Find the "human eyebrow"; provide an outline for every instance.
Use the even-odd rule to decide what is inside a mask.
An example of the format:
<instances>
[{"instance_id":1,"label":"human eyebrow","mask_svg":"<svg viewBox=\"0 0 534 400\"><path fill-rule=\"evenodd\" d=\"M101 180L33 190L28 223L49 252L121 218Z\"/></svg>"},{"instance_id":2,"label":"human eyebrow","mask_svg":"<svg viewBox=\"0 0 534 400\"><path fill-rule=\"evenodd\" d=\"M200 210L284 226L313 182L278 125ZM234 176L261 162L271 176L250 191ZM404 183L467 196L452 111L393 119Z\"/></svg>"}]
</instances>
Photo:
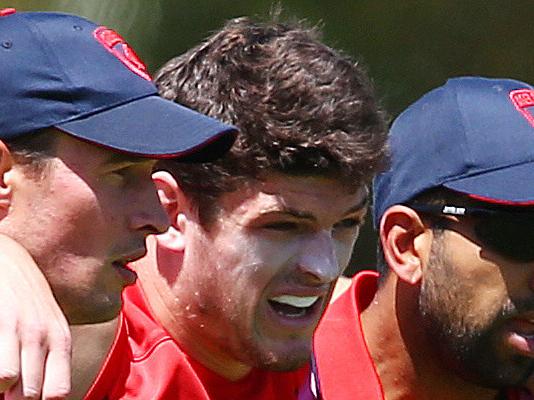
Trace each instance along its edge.
<instances>
[{"instance_id":1,"label":"human eyebrow","mask_svg":"<svg viewBox=\"0 0 534 400\"><path fill-rule=\"evenodd\" d=\"M357 213L362 211L366 211L369 205L369 199L368 195L367 195L362 198L360 202L354 206L348 209L344 214L344 215L348 215Z\"/></svg>"},{"instance_id":2,"label":"human eyebrow","mask_svg":"<svg viewBox=\"0 0 534 400\"><path fill-rule=\"evenodd\" d=\"M261 213L261 215L279 215L288 216L297 219L304 219L312 221L316 220L315 216L312 213L284 206L278 209L274 210L267 210Z\"/></svg>"},{"instance_id":3,"label":"human eyebrow","mask_svg":"<svg viewBox=\"0 0 534 400\"><path fill-rule=\"evenodd\" d=\"M116 171L130 168L135 167L141 167L145 164L150 165L152 168L155 162L155 161L149 158L138 157L125 154L116 153L111 155L100 164L98 171L103 174Z\"/></svg>"},{"instance_id":4,"label":"human eyebrow","mask_svg":"<svg viewBox=\"0 0 534 400\"><path fill-rule=\"evenodd\" d=\"M113 153L106 159L102 162L100 170L105 171L113 170L118 169L125 168L136 165L140 166L144 164L154 164L156 161L149 158L134 156L126 154L118 153Z\"/></svg>"},{"instance_id":5,"label":"human eyebrow","mask_svg":"<svg viewBox=\"0 0 534 400\"><path fill-rule=\"evenodd\" d=\"M316 216L313 213L289 207L283 206L281 208L274 210L267 210L261 213L263 215L280 215L290 217L297 219L306 220L312 222L317 220ZM364 211L366 211L369 201L366 195L359 203L351 207L343 213L344 216L348 216L354 214Z\"/></svg>"},{"instance_id":6,"label":"human eyebrow","mask_svg":"<svg viewBox=\"0 0 534 400\"><path fill-rule=\"evenodd\" d=\"M141 163L145 161L151 161L151 159L122 153L114 152L105 160L104 159L104 163L109 164L122 164Z\"/></svg>"}]
</instances>

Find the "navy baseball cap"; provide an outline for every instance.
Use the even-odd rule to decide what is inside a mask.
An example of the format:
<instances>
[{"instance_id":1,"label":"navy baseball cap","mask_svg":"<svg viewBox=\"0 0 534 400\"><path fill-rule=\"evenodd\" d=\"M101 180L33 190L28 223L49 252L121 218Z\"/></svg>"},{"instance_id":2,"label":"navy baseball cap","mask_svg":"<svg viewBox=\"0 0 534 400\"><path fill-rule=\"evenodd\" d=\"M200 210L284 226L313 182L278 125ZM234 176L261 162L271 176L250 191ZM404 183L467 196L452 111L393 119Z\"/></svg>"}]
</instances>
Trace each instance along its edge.
<instances>
[{"instance_id":1,"label":"navy baseball cap","mask_svg":"<svg viewBox=\"0 0 534 400\"><path fill-rule=\"evenodd\" d=\"M235 139L235 128L170 101L160 98L144 64L121 36L112 30L74 15L38 12L17 12L13 9L2 9L0 15L0 139L11 139L49 127L55 127L77 138L114 150L142 157L161 158L192 156L198 160L215 158L229 149Z\"/></svg>"},{"instance_id":2,"label":"navy baseball cap","mask_svg":"<svg viewBox=\"0 0 534 400\"><path fill-rule=\"evenodd\" d=\"M526 83L509 79L492 79L480 77L461 77L448 80L446 84L428 93L406 109L394 122L391 128L389 141L392 158L390 169L377 177L374 182L374 222L377 227L382 214L392 205L406 203L426 190L438 187L445 187L482 201L505 205L534 205L534 88Z\"/></svg>"}]
</instances>

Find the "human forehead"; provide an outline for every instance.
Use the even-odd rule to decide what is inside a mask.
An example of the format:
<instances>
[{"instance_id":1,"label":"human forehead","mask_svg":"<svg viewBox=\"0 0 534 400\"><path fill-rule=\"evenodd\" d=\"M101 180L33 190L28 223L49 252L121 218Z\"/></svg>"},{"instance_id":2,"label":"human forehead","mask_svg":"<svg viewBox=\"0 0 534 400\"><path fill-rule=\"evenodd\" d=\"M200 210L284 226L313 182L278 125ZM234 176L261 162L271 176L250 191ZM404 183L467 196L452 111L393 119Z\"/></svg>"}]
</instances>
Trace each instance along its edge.
<instances>
[{"instance_id":1,"label":"human forehead","mask_svg":"<svg viewBox=\"0 0 534 400\"><path fill-rule=\"evenodd\" d=\"M284 213L295 217L318 221L322 219L332 218L336 219L351 214L366 214L368 202L368 191L366 186L362 184L355 190L350 190L338 179L319 176L298 176L283 174L270 174L234 192L224 194L219 200L219 206L228 213L232 213L235 218L253 218L260 215L274 213Z\"/></svg>"}]
</instances>

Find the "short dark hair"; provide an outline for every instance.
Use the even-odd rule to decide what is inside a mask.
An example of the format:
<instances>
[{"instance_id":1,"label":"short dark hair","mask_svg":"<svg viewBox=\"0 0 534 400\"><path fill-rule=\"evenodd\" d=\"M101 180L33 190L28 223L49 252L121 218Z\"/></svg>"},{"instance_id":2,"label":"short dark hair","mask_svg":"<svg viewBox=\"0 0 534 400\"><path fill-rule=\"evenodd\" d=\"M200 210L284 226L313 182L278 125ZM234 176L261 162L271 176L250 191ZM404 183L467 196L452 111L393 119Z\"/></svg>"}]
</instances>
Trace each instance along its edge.
<instances>
[{"instance_id":1,"label":"short dark hair","mask_svg":"<svg viewBox=\"0 0 534 400\"><path fill-rule=\"evenodd\" d=\"M41 130L25 134L13 139L8 139L4 141L10 151L15 163L25 166L33 175L42 175L48 162L54 155L56 135L53 134L54 128L47 128Z\"/></svg>"},{"instance_id":2,"label":"short dark hair","mask_svg":"<svg viewBox=\"0 0 534 400\"><path fill-rule=\"evenodd\" d=\"M165 161L158 166L173 172L186 193L198 205L200 212L213 210L218 196L262 177L265 172L278 172L296 175L318 175L333 176L355 190L362 184L368 184L374 175L387 165L386 137L387 133L385 115L378 103L373 87L363 67L344 55L320 42L318 29L304 27L301 23L255 22L248 18L239 18L230 21L203 43L166 63L154 77L161 96L238 127L241 131L236 143L229 153L218 160L203 164L187 164Z\"/></svg>"}]
</instances>

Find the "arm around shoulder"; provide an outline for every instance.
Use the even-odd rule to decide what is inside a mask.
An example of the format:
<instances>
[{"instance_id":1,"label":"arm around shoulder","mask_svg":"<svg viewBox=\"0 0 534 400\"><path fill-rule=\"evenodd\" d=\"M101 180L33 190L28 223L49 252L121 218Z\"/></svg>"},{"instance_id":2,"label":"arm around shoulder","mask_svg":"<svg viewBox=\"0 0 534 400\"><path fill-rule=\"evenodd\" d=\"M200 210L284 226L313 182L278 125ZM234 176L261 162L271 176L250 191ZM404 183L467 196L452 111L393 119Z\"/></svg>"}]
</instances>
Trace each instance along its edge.
<instances>
[{"instance_id":1,"label":"arm around shoulder","mask_svg":"<svg viewBox=\"0 0 534 400\"><path fill-rule=\"evenodd\" d=\"M28 252L19 244L7 236L0 233L0 392L6 392L6 399L30 398L55 399L65 398L70 391L71 336L67 320L55 299L46 279Z\"/></svg>"}]
</instances>

